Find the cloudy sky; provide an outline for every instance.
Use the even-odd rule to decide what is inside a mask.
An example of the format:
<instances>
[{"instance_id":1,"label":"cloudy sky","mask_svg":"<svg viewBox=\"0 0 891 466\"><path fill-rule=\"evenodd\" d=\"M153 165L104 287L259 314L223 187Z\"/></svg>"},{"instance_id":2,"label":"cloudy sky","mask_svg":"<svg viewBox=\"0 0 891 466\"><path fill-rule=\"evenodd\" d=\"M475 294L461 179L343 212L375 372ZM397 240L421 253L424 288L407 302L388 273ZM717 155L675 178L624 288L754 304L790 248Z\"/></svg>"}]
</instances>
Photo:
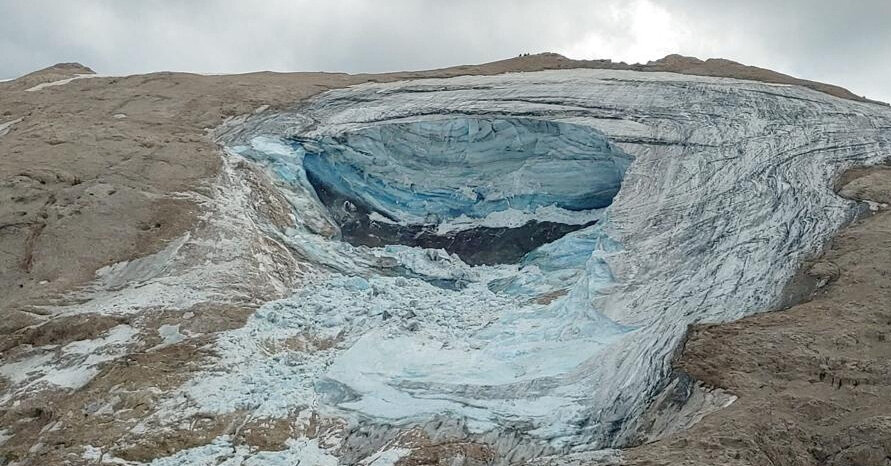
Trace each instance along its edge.
<instances>
[{"instance_id":1,"label":"cloudy sky","mask_svg":"<svg viewBox=\"0 0 891 466\"><path fill-rule=\"evenodd\" d=\"M891 102L891 0L739 0L193 0L81 0L0 0L0 78L12 77L59 62L78 61L104 74L126 74L165 70L224 73L263 70L312 70L368 72L431 68L496 60L527 52L555 51L573 58L610 58L618 61L643 62L673 53L706 57L722 57L807 78L842 85L859 94Z\"/></svg>"}]
</instances>

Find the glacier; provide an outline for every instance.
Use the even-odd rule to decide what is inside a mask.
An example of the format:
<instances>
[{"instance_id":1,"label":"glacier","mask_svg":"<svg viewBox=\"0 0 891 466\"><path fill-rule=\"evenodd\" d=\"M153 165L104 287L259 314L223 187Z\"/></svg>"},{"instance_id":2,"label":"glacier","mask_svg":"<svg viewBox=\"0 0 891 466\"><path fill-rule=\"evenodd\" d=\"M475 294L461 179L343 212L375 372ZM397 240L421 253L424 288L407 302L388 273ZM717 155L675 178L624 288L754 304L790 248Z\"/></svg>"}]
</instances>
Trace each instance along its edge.
<instances>
[{"instance_id":1,"label":"glacier","mask_svg":"<svg viewBox=\"0 0 891 466\"><path fill-rule=\"evenodd\" d=\"M891 148L891 112L879 106L843 100L799 87L717 78L610 70L562 70L542 72L366 84L328 92L287 109L270 109L228 123L214 133L229 156L263 166L293 208L293 226L269 227L313 273L290 296L265 304L244 326L219 337L219 368L192 381L183 389L203 411L228 412L249 408L264 416L284 416L298 408L349 421L355 430L424 427L446 435L472 437L497 445L505 459L517 460L549 453L624 446L652 435L644 421L654 400L672 383L671 359L691 323L728 321L783 306L786 286L803 261L817 254L833 233L857 215L861 207L834 194L831 183L844 168L885 162ZM298 339L308 351L271 353L264 345L284 347ZM367 454L379 446L346 442Z\"/></svg>"}]
</instances>

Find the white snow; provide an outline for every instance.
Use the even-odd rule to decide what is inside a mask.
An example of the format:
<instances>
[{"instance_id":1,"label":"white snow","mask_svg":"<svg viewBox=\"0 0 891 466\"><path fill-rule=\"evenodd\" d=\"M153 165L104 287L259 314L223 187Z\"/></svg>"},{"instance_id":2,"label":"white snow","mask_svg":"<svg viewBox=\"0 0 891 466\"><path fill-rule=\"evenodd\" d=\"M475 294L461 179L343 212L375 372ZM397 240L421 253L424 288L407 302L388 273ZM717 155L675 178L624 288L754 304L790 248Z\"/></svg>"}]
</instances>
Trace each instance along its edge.
<instances>
[{"instance_id":1,"label":"white snow","mask_svg":"<svg viewBox=\"0 0 891 466\"><path fill-rule=\"evenodd\" d=\"M62 348L63 353L90 355L95 353L97 349L110 345L119 345L128 343L132 337L138 333L134 328L128 325L122 324L112 328L102 337L91 340L81 340L70 343Z\"/></svg>"},{"instance_id":2,"label":"white snow","mask_svg":"<svg viewBox=\"0 0 891 466\"><path fill-rule=\"evenodd\" d=\"M257 451L246 445L234 445L228 435L215 438L210 444L180 451L170 456L156 459L149 463L150 466L292 466L300 465L315 466L338 466L338 459L320 447L317 439L289 439L286 443L287 448L280 451Z\"/></svg>"},{"instance_id":3,"label":"white snow","mask_svg":"<svg viewBox=\"0 0 891 466\"><path fill-rule=\"evenodd\" d=\"M77 366L51 370L40 380L62 388L77 389L87 384L100 370L93 366Z\"/></svg>"},{"instance_id":4,"label":"white snow","mask_svg":"<svg viewBox=\"0 0 891 466\"><path fill-rule=\"evenodd\" d=\"M42 370L45 364L52 360L53 354L45 353L31 356L17 362L12 363L8 363L0 367L0 374L8 379L14 384L20 383L28 379L34 372Z\"/></svg>"},{"instance_id":5,"label":"white snow","mask_svg":"<svg viewBox=\"0 0 891 466\"><path fill-rule=\"evenodd\" d=\"M87 384L98 372L102 363L116 359L126 354L138 331L129 325L121 324L109 330L101 337L90 340L81 340L70 343L60 349L57 354L52 347L36 348L34 354L20 361L0 366L0 374L9 379L16 387L15 392L7 393L1 400L7 399L15 393L22 393L42 383L46 383L53 386L70 389L77 389Z\"/></svg>"},{"instance_id":6,"label":"white snow","mask_svg":"<svg viewBox=\"0 0 891 466\"><path fill-rule=\"evenodd\" d=\"M888 204L885 203L881 203L869 200L865 200L864 202L865 202L871 212L877 212L888 207Z\"/></svg>"},{"instance_id":7,"label":"white snow","mask_svg":"<svg viewBox=\"0 0 891 466\"><path fill-rule=\"evenodd\" d=\"M51 87L64 85L76 80L90 78L102 77L100 75L94 74L78 74L76 75L65 79L44 83L39 84L25 90L26 92L30 92L39 91L48 87Z\"/></svg>"},{"instance_id":8,"label":"white snow","mask_svg":"<svg viewBox=\"0 0 891 466\"><path fill-rule=\"evenodd\" d=\"M85 289L70 296L82 302L48 309L57 314L93 313L114 314L133 314L153 308L187 309L203 303L252 302L260 298L284 294L301 271L295 257L288 260L279 255L273 257L269 244L275 241L254 219L253 194L242 173L236 170L232 159L226 157L212 196L208 197L195 193L182 193L182 197L192 200L204 207L198 228L172 241L162 251L131 261L125 261L98 269L95 280ZM244 271L251 271L250 279L245 279Z\"/></svg>"},{"instance_id":9,"label":"white snow","mask_svg":"<svg viewBox=\"0 0 891 466\"><path fill-rule=\"evenodd\" d=\"M397 461L407 456L412 452L412 448L400 448L396 447L382 450L362 460L358 465L365 466L395 466Z\"/></svg>"},{"instance_id":10,"label":"white snow","mask_svg":"<svg viewBox=\"0 0 891 466\"><path fill-rule=\"evenodd\" d=\"M158 327L158 334L163 339L161 343L152 349L158 349L178 343L184 340L187 336L180 332L180 324L173 325L165 324Z\"/></svg>"}]
</instances>

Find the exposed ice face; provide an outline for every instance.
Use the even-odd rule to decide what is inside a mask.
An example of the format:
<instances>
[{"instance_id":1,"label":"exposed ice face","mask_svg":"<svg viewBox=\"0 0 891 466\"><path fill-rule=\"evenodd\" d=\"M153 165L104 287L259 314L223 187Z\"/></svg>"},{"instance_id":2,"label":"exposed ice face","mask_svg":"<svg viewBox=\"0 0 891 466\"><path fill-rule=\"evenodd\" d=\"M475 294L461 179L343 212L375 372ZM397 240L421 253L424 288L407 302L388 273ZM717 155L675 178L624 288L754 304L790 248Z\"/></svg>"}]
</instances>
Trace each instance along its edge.
<instances>
[{"instance_id":1,"label":"exposed ice face","mask_svg":"<svg viewBox=\"0 0 891 466\"><path fill-rule=\"evenodd\" d=\"M455 117L441 120L430 120L372 126L332 136L298 142L304 153L304 167L309 176L321 184L399 223L422 224L465 216L478 219L510 208L526 212L547 205L573 211L596 209L608 206L618 191L630 158L610 145L602 134L588 127L531 119L516 119Z\"/></svg>"},{"instance_id":2,"label":"exposed ice face","mask_svg":"<svg viewBox=\"0 0 891 466\"><path fill-rule=\"evenodd\" d=\"M879 163L891 150L891 112L879 107L842 100L799 88L703 77L596 70L562 71L366 85L327 93L290 112L261 114L221 136L231 151L269 167L296 209L297 223L288 235L299 256L339 271L274 306L285 306L291 319L310 319L290 331L339 335L338 344L316 356L300 356L315 369L301 380L285 365L236 341L221 352L239 355L263 383L245 391L239 383L228 384L233 407L256 398L288 406L317 403L322 409L366 423L419 424L437 414L461 418L475 431L511 431L558 448L621 446L637 433L635 421L666 382L672 354L690 323L735 319L779 304L783 287L803 259L817 252L829 236L854 215L853 204L834 195L830 184L839 171L854 164ZM341 223L317 195L320 184L367 208L370 221L403 226L436 222L436 232L465 231L484 225L516 225L517 218L587 226L536 248L515 264L469 266L454 255L406 246L356 247L337 240ZM313 384L292 397L278 386L309 378ZM470 171L458 161L469 152L479 157ZM349 276L363 276L368 287L344 285ZM393 275L403 275L411 286L398 285ZM449 168L441 172L423 167L438 163Z\"/></svg>"}]
</instances>

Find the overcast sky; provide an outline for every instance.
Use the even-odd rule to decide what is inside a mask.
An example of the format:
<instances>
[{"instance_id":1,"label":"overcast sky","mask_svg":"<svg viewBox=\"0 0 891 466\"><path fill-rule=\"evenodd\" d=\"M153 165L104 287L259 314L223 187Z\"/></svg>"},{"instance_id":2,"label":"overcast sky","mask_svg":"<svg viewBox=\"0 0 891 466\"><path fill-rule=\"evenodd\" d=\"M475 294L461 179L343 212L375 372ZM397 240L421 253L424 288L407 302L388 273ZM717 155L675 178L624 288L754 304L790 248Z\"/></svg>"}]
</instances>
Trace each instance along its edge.
<instances>
[{"instance_id":1,"label":"overcast sky","mask_svg":"<svg viewBox=\"0 0 891 466\"><path fill-rule=\"evenodd\" d=\"M891 102L891 0L513 0L155 0L0 0L0 78L17 76L58 62L78 61L104 74L127 74L166 70L223 73L263 70L373 72L431 68L491 61L529 52L553 51L579 59L604 58L629 62L644 62L672 53L706 57L722 57L807 78L841 85L858 94Z\"/></svg>"}]
</instances>

